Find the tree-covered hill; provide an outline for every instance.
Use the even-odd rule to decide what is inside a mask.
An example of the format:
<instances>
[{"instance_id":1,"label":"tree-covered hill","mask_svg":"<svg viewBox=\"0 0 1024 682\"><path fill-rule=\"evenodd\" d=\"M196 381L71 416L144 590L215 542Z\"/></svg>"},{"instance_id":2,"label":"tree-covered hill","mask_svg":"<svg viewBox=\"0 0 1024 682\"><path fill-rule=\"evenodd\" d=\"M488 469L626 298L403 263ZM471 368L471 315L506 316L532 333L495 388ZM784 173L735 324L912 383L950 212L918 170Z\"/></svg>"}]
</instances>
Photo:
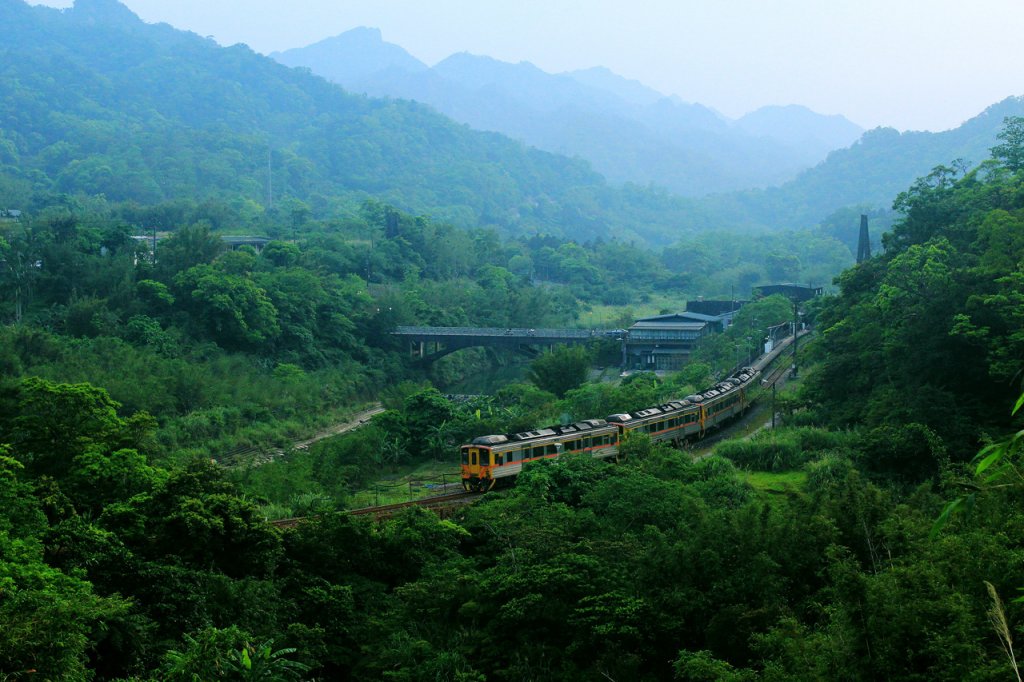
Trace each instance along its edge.
<instances>
[{"instance_id":1,"label":"tree-covered hill","mask_svg":"<svg viewBox=\"0 0 1024 682\"><path fill-rule=\"evenodd\" d=\"M650 680L772 682L783 680L989 681L1015 678L1012 638L1024 618L1024 605L1011 598L1024 583L1020 447L983 478L963 481L975 500L973 515L934 524L981 436L1002 437L1024 358L1022 262L1024 253L1024 119L1011 119L992 160L967 173L946 167L915 183L896 203L904 215L886 240L887 252L845 273L841 294L815 310L820 339L801 396L778 395L786 426L716 446L711 457L652 443L642 432L623 441L617 464L571 455L526 465L512 490L492 492L447 520L419 509L382 521L332 513L369 479L404 463L454 459L463 439L663 402L709 384L710 365L695 365L664 381L650 374L575 387L514 384L487 398L455 404L434 389L398 380L419 378L386 333L397 323L523 325L541 315L548 324L570 324L578 301L626 286L665 290L713 245L667 249L664 268L652 254L620 243L580 244L541 237L504 241L491 230L461 230L367 201L360 220L305 220L305 238L230 251L202 224L183 228L159 245L156 261L131 237L130 206L72 199L21 222L0 222L0 291L17 293L1 300L0 369L0 675L10 680L461 680ZM228 470L209 461L253 429L317 414L373 392L389 409L362 429L252 468ZM729 356L755 306L788 318L789 304L774 297L744 307L720 350ZM766 268L788 268L798 248L765 242ZM283 512L314 517L290 530L267 525ZM718 254L748 261L747 244L729 244Z\"/></svg>"},{"instance_id":2,"label":"tree-covered hill","mask_svg":"<svg viewBox=\"0 0 1024 682\"><path fill-rule=\"evenodd\" d=\"M0 0L0 22L5 28L0 65L0 204L25 207L35 195L44 205L54 193L102 194L114 201L127 200L145 204L180 198L227 197L265 203L268 195L268 164L272 169L273 197L292 196L325 214L343 202L371 195L416 212L427 212L467 225L491 224L510 230L570 233L578 237L637 236L661 240L679 232L686 204L666 195L637 189L613 190L584 163L535 150L496 134L474 132L419 105L354 96L305 71L286 68L239 45L223 48L209 40L162 25L147 25L114 0L80 0L70 11L28 6L19 0Z\"/></svg>"},{"instance_id":3,"label":"tree-covered hill","mask_svg":"<svg viewBox=\"0 0 1024 682\"><path fill-rule=\"evenodd\" d=\"M1010 97L993 105L955 129L938 133L909 131L902 133L890 128L880 128L867 132L851 147L831 152L827 159L781 187L728 194L703 200L702 205L708 213L719 216L723 222L738 222L769 227L804 227L817 224L826 216L843 207L858 206L866 209L888 209L897 195L917 178L928 174L935 167L961 159L968 168L988 159L1005 117L1024 115L1024 97Z\"/></svg>"},{"instance_id":4,"label":"tree-covered hill","mask_svg":"<svg viewBox=\"0 0 1024 682\"><path fill-rule=\"evenodd\" d=\"M270 198L299 201L292 208L322 217L350 214L367 196L463 226L495 226L511 234L549 233L583 240L601 237L665 245L709 228L810 228L841 207L887 208L899 190L936 165L958 158L983 159L1003 116L1021 112L1022 103L1013 97L955 130L937 134L877 130L780 188L720 195L697 201L634 185L614 188L583 162L540 151L496 134L473 131L415 103L354 96L302 69L288 69L240 45L224 48L206 39L162 25L147 25L115 0L80 0L71 11L32 7L19 0L0 0L0 20L6 31L0 61L0 205L30 210L53 204L59 194L102 195L108 200L151 205L170 201L215 199L230 202L240 214L260 214Z\"/></svg>"},{"instance_id":5,"label":"tree-covered hill","mask_svg":"<svg viewBox=\"0 0 1024 682\"><path fill-rule=\"evenodd\" d=\"M903 216L885 238L886 252L850 270L840 278L841 294L829 301L820 314L822 370L811 381L808 395L831 425L867 424L879 428L916 423L933 430L963 452L970 452L985 429L1005 429L1011 404L1020 391L1021 368L1024 364L1022 263L1024 256L1024 117L1009 118L991 159L973 169L940 167L899 195L896 204Z\"/></svg>"}]
</instances>

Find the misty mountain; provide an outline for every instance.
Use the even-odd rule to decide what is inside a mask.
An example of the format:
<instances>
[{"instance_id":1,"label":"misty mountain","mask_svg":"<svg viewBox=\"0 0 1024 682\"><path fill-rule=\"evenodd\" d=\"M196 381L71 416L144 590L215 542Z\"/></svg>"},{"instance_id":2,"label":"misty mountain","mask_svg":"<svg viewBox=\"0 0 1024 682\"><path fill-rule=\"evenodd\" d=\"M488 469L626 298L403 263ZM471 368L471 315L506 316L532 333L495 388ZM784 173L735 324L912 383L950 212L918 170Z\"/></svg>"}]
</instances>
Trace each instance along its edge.
<instances>
[{"instance_id":1,"label":"misty mountain","mask_svg":"<svg viewBox=\"0 0 1024 682\"><path fill-rule=\"evenodd\" d=\"M858 138L862 130L842 117L824 117L801 107L775 107L734 122L704 106L670 98L638 82L625 79L602 67L562 74L550 74L529 63L512 64L467 53L454 54L426 71L411 55L367 29L355 29L320 43L274 55L284 64L304 66L352 91L375 96L416 100L477 129L500 132L548 151L583 158L612 182L651 184L688 196L779 184L824 158L830 150L846 146ZM339 64L357 52L358 68ZM336 47L329 53L318 47L328 42ZM379 57L379 69L373 73L369 63ZM398 53L404 54L402 64L395 60Z\"/></svg>"},{"instance_id":2,"label":"misty mountain","mask_svg":"<svg viewBox=\"0 0 1024 682\"><path fill-rule=\"evenodd\" d=\"M792 150L806 153L805 160L808 166L814 165L825 158L831 151L847 147L859 138L864 131L841 115L822 116L801 105L765 106L738 119L734 126L752 136L773 139L789 145Z\"/></svg>"},{"instance_id":3,"label":"misty mountain","mask_svg":"<svg viewBox=\"0 0 1024 682\"><path fill-rule=\"evenodd\" d=\"M779 187L707 198L699 203L703 209L725 221L774 228L816 225L832 213L844 207L856 206L866 210L889 209L898 194L908 189L915 180L928 174L938 165L951 165L959 159L968 169L990 158L990 149L999 142L997 136L1007 116L1024 116L1024 97L1008 97L955 129L939 132L900 132L890 128L878 128L867 132L851 147L831 152L825 161L803 172L795 179Z\"/></svg>"},{"instance_id":4,"label":"misty mountain","mask_svg":"<svg viewBox=\"0 0 1024 682\"><path fill-rule=\"evenodd\" d=\"M639 81L626 78L616 74L606 67L593 67L586 69L569 72L563 74L577 81L592 88L608 92L627 102L636 106L650 106L665 98L663 94L645 85Z\"/></svg>"},{"instance_id":5,"label":"misty mountain","mask_svg":"<svg viewBox=\"0 0 1024 682\"><path fill-rule=\"evenodd\" d=\"M391 70L413 73L425 71L429 68L400 47L383 41L380 31L374 28L356 28L340 36L329 38L308 46L300 53L294 50L273 53L269 56L283 64L294 67L306 66L300 57L303 53L307 59L314 60L323 67L317 70L318 74L333 82L347 86L361 82L383 71Z\"/></svg>"},{"instance_id":6,"label":"misty mountain","mask_svg":"<svg viewBox=\"0 0 1024 682\"><path fill-rule=\"evenodd\" d=\"M662 192L611 188L586 163L541 151L497 134L474 131L420 104L352 95L305 70L288 68L241 45L222 47L211 40L161 24L148 25L115 0L78 0L73 9L59 10L12 0L0 0L0 24L6 28L0 51L0 205L28 208L64 201L64 195L85 195L149 205L181 199L265 203L271 190L276 210L336 215L372 197L416 213L425 213L463 225L492 225L506 231L572 234L580 238L637 238L664 243L683 231L690 204ZM409 62L396 59L396 70Z\"/></svg>"},{"instance_id":7,"label":"misty mountain","mask_svg":"<svg viewBox=\"0 0 1024 682\"><path fill-rule=\"evenodd\" d=\"M19 0L0 0L0 21L6 32L0 55L0 205L30 210L86 195L106 201L156 205L181 199L252 206L257 210L268 201L268 164L272 175L274 210L283 216L308 210L319 216L343 216L369 197L462 225L490 225L511 234L548 233L586 239L641 239L652 245L666 244L696 230L813 227L845 207L884 209L919 176L958 157L975 164L987 158L1006 115L1024 115L1021 98L1006 99L957 129L936 134L874 129L849 148L831 152L826 160L778 188L737 192L696 200L634 185L613 188L585 162L533 149L499 134L474 131L418 103L355 96L305 70L288 68L241 45L227 47L163 24L147 25L115 0L79 0L71 11L29 6ZM612 73L558 76L563 92L577 92L579 99L612 97L620 111L635 110L649 94ZM478 85L495 69L510 69L525 83L547 83L549 75L527 65L494 65L469 56L450 61L448 71L477 71ZM407 70L408 60L393 61L390 73L410 77L422 87L448 91L450 82L433 69ZM645 130L638 120L605 112L599 139L618 140L622 129ZM690 109L691 121L680 126L704 125L712 140L723 119L713 112ZM666 121L683 121L679 103L662 98L645 107L648 113L662 111ZM652 135L636 159L653 167L660 141ZM490 84L495 109L518 106L514 96ZM583 112L580 127L589 136L599 120ZM748 119L746 125L772 127L779 118ZM564 99L552 110L564 112ZM244 231L245 226L214 225Z\"/></svg>"}]
</instances>

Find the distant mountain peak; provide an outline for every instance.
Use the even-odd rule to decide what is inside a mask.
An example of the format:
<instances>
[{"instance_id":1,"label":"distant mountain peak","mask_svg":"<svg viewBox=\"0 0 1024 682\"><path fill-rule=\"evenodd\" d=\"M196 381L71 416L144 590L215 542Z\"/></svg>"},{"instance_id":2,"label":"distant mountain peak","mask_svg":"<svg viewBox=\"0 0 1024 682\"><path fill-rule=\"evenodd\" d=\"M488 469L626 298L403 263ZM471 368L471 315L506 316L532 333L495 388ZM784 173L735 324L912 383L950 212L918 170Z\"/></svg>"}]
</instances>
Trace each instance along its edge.
<instances>
[{"instance_id":1,"label":"distant mountain peak","mask_svg":"<svg viewBox=\"0 0 1024 682\"><path fill-rule=\"evenodd\" d=\"M413 73L428 70L427 65L414 57L398 45L384 41L380 29L371 27L357 27L307 46L269 54L271 58L285 65L306 67L336 83L348 88L356 86L370 77L383 72L408 72Z\"/></svg>"},{"instance_id":2,"label":"distant mountain peak","mask_svg":"<svg viewBox=\"0 0 1024 682\"><path fill-rule=\"evenodd\" d=\"M129 8L117 0L75 0L71 15L75 19L91 23L99 23L123 27L137 27L144 22Z\"/></svg>"},{"instance_id":3,"label":"distant mountain peak","mask_svg":"<svg viewBox=\"0 0 1024 682\"><path fill-rule=\"evenodd\" d=\"M382 34L380 29L375 27L370 27L360 26L349 30L341 34L338 37L346 36L351 37L363 37L378 42L383 42Z\"/></svg>"},{"instance_id":4,"label":"distant mountain peak","mask_svg":"<svg viewBox=\"0 0 1024 682\"><path fill-rule=\"evenodd\" d=\"M796 104L764 106L743 116L735 122L736 127L751 135L771 138L787 144L815 149L822 157L832 150L847 147L855 142L865 132L862 128L841 115L826 115L817 113L805 106Z\"/></svg>"}]
</instances>

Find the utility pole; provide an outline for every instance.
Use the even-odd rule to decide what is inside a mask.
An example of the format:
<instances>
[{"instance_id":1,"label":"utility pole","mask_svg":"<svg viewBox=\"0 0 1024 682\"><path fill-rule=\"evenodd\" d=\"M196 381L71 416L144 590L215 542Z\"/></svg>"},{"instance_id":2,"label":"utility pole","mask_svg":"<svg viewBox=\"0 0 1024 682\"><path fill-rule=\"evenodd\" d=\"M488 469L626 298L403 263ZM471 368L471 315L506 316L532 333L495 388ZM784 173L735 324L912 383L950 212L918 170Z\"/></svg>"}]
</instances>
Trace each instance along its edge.
<instances>
[{"instance_id":1,"label":"utility pole","mask_svg":"<svg viewBox=\"0 0 1024 682\"><path fill-rule=\"evenodd\" d=\"M771 428L774 429L776 425L776 386L779 377L778 376L771 381L772 394L771 409ZM766 387L768 384L768 379L764 379L761 381L762 387Z\"/></svg>"},{"instance_id":2,"label":"utility pole","mask_svg":"<svg viewBox=\"0 0 1024 682\"><path fill-rule=\"evenodd\" d=\"M793 347L793 356L791 378L795 379L798 378L798 354L799 328L799 315L798 310L799 306L799 302L795 297L793 300L793 328L794 332Z\"/></svg>"},{"instance_id":3,"label":"utility pole","mask_svg":"<svg viewBox=\"0 0 1024 682\"><path fill-rule=\"evenodd\" d=\"M273 202L272 185L272 152L270 147L268 145L267 164L267 207L270 208Z\"/></svg>"}]
</instances>

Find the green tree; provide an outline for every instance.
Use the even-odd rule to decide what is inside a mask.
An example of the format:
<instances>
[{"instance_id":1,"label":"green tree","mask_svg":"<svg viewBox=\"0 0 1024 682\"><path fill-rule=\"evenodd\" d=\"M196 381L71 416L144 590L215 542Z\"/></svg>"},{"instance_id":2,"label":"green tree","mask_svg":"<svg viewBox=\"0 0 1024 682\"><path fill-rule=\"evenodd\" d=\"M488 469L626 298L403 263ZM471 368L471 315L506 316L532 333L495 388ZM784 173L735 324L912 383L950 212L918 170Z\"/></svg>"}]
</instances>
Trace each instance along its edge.
<instances>
[{"instance_id":1,"label":"green tree","mask_svg":"<svg viewBox=\"0 0 1024 682\"><path fill-rule=\"evenodd\" d=\"M1015 173L1024 169L1024 117L1018 116L1004 117L1003 128L997 135L998 139L1002 140L1002 143L991 148L992 157L999 160L1011 171Z\"/></svg>"},{"instance_id":2,"label":"green tree","mask_svg":"<svg viewBox=\"0 0 1024 682\"><path fill-rule=\"evenodd\" d=\"M88 656L93 643L91 636L94 630L104 628L108 622L124 615L130 606L127 601L116 597L102 598L94 593L91 585L83 579L69 575L49 566L43 559L43 547L36 539L14 539L5 531L0 531L0 621L4 624L0 631L0 671L13 678L35 675L42 679L89 679Z\"/></svg>"},{"instance_id":3,"label":"green tree","mask_svg":"<svg viewBox=\"0 0 1024 682\"><path fill-rule=\"evenodd\" d=\"M531 382L541 389L563 398L567 391L579 387L586 379L592 360L591 352L583 346L560 346L542 354L532 362L528 374Z\"/></svg>"},{"instance_id":4,"label":"green tree","mask_svg":"<svg viewBox=\"0 0 1024 682\"><path fill-rule=\"evenodd\" d=\"M17 416L13 418L11 435L15 453L24 460L30 471L60 478L70 469L76 457L91 450L103 451L114 447L125 438L127 423L116 414L120 404L110 398L106 391L88 384L58 384L36 377L23 380L18 391Z\"/></svg>"},{"instance_id":5,"label":"green tree","mask_svg":"<svg viewBox=\"0 0 1024 682\"><path fill-rule=\"evenodd\" d=\"M175 282L189 297L191 308L210 336L220 344L229 348L257 348L280 334L277 310L264 290L247 277L220 272L210 266L199 265L175 276Z\"/></svg>"}]
</instances>

